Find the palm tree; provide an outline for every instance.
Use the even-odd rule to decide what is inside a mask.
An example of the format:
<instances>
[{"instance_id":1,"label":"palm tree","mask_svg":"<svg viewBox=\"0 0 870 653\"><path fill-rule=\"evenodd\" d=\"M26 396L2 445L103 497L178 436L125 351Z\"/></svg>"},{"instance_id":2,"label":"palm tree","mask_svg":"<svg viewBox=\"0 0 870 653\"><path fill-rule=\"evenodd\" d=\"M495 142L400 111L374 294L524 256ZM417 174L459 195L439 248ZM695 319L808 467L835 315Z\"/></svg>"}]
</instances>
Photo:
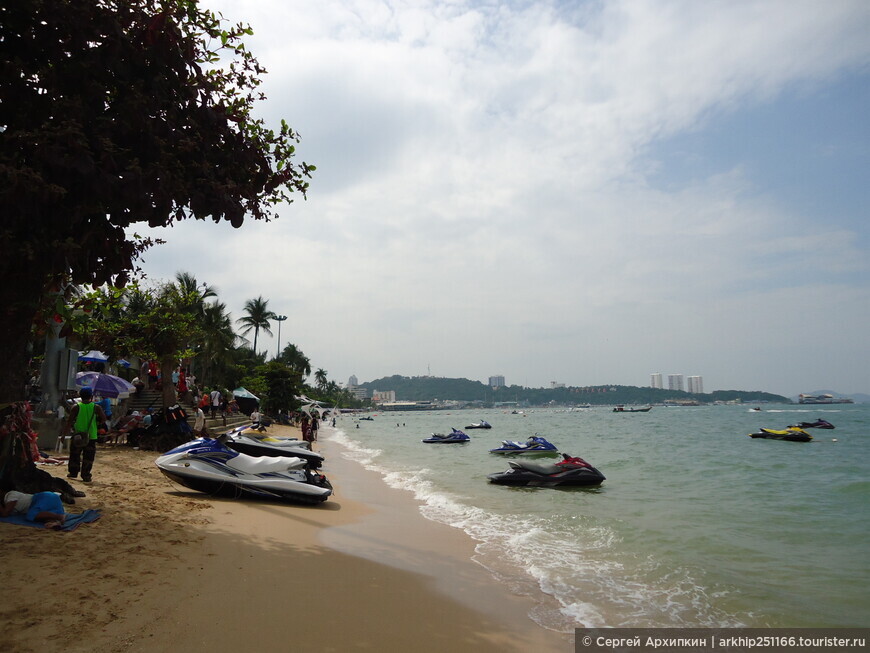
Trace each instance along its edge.
<instances>
[{"instance_id":1,"label":"palm tree","mask_svg":"<svg viewBox=\"0 0 870 653\"><path fill-rule=\"evenodd\" d=\"M278 360L286 365L299 374L303 379L311 374L311 369L310 360L292 343L286 346L282 352Z\"/></svg>"},{"instance_id":2,"label":"palm tree","mask_svg":"<svg viewBox=\"0 0 870 653\"><path fill-rule=\"evenodd\" d=\"M218 302L213 302L205 305L201 323L203 328L204 334L199 354L202 358L206 374L215 367L219 368L231 361L231 353L236 343L237 337L232 326L232 318L226 310L225 304Z\"/></svg>"},{"instance_id":3,"label":"palm tree","mask_svg":"<svg viewBox=\"0 0 870 653\"><path fill-rule=\"evenodd\" d=\"M176 273L176 280L175 284L188 307L199 316L203 316L206 306L205 299L217 298L217 293L215 288L204 283L200 286L195 277L191 273L181 271Z\"/></svg>"},{"instance_id":4,"label":"palm tree","mask_svg":"<svg viewBox=\"0 0 870 653\"><path fill-rule=\"evenodd\" d=\"M323 390L326 388L328 381L327 376L327 372L320 367L315 373L315 382L318 389Z\"/></svg>"},{"instance_id":5,"label":"palm tree","mask_svg":"<svg viewBox=\"0 0 870 653\"><path fill-rule=\"evenodd\" d=\"M245 303L244 311L248 314L243 317L238 319L237 322L243 325L242 333L247 335L253 328L254 332L253 349L256 353L258 335L261 328L267 335L272 335L270 328L270 321L276 317L276 314L268 309L268 300L264 300L261 296L255 299L249 300Z\"/></svg>"}]
</instances>

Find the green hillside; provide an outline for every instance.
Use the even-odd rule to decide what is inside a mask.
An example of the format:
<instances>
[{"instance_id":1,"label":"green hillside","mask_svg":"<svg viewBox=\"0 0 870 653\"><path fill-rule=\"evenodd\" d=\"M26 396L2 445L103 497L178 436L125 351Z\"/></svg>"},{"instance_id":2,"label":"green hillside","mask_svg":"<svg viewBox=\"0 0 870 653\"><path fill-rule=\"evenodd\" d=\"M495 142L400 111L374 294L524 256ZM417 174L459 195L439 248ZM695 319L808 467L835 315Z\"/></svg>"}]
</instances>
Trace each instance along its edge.
<instances>
[{"instance_id":1,"label":"green hillside","mask_svg":"<svg viewBox=\"0 0 870 653\"><path fill-rule=\"evenodd\" d=\"M425 377L408 377L396 375L360 384L370 391L395 391L397 401L449 401L474 402L489 405L503 403L515 403L532 406L553 405L573 406L589 404L594 405L612 405L617 404L636 405L676 401L695 400L701 403L741 400L745 403L792 403L787 397L759 391L745 391L731 390L700 394L645 387L610 385L556 388L531 388L516 386L493 388L480 382L459 378Z\"/></svg>"}]
</instances>

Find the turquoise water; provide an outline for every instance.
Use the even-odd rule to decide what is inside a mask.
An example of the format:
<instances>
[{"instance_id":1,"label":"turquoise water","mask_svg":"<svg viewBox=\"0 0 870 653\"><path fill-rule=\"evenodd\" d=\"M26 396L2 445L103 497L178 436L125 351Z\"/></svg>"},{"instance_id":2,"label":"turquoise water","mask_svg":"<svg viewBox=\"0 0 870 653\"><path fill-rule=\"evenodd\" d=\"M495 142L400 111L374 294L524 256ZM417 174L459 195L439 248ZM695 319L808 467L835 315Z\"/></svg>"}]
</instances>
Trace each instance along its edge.
<instances>
[{"instance_id":1,"label":"turquoise water","mask_svg":"<svg viewBox=\"0 0 870 653\"><path fill-rule=\"evenodd\" d=\"M592 627L744 626L867 627L870 610L870 404L805 407L777 406L760 413L736 406L655 408L649 413L617 414L606 408L565 411L541 409L518 415L496 410L377 414L373 422L341 417L331 438L344 446L345 455L382 474L387 484L414 493L426 517L463 529L477 542L475 559L514 591L540 599L532 617L544 627L566 631L580 625ZM522 440L538 432L565 452L584 457L608 477L598 489L511 488L489 484L485 475L509 468L505 458L487 452L505 438ZM762 426L776 428L821 417L836 425L836 430L811 430L814 442L800 443L752 439L746 435ZM433 432L443 433L484 419L494 425L491 430L468 430L472 442L459 445L424 444L419 441Z\"/></svg>"}]
</instances>

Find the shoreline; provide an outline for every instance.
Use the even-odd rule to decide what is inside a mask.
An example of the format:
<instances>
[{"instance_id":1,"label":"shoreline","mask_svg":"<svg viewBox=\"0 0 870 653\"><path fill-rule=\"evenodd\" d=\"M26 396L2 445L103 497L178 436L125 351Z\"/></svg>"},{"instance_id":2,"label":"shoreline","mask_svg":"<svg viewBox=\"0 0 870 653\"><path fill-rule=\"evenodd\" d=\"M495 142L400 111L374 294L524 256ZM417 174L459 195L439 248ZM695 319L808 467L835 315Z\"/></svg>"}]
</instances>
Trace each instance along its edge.
<instances>
[{"instance_id":1,"label":"shoreline","mask_svg":"<svg viewBox=\"0 0 870 653\"><path fill-rule=\"evenodd\" d=\"M215 649L218 653L259 645L321 651L368 649L431 651L573 651L569 636L543 629L528 617L532 599L514 596L470 557L475 544L463 531L425 519L410 496L388 487L379 476L342 456L340 445L326 441L315 446L328 454L323 470L337 488L334 496L318 506L214 498L173 485L153 464L157 453L134 451L124 447L102 447L97 454L92 485L73 484L89 493L71 511L100 508L103 518L68 534L0 524L0 543L6 556L2 578L5 628L0 635L0 648L11 653L92 651L101 653ZM270 434L295 435L298 431L284 427L270 427ZM65 467L42 467L56 476L65 476Z\"/></svg>"}]
</instances>

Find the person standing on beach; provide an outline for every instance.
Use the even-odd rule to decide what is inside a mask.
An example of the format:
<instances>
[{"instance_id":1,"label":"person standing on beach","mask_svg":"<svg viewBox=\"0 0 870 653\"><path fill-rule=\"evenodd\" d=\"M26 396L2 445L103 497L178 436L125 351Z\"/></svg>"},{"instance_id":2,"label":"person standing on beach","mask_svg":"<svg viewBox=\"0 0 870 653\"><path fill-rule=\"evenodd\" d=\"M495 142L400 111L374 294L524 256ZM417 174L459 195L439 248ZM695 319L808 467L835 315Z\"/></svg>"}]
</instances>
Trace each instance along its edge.
<instances>
[{"instance_id":1,"label":"person standing on beach","mask_svg":"<svg viewBox=\"0 0 870 653\"><path fill-rule=\"evenodd\" d=\"M147 367L148 371L149 389L157 389L158 375L158 367L156 361L152 360L148 362Z\"/></svg>"},{"instance_id":2,"label":"person standing on beach","mask_svg":"<svg viewBox=\"0 0 870 653\"><path fill-rule=\"evenodd\" d=\"M194 435L200 435L204 428L205 420L205 416L201 406L197 406L194 427Z\"/></svg>"},{"instance_id":3,"label":"person standing on beach","mask_svg":"<svg viewBox=\"0 0 870 653\"><path fill-rule=\"evenodd\" d=\"M214 418L216 417L218 409L221 404L221 392L216 388L210 393L211 413L211 417Z\"/></svg>"},{"instance_id":4,"label":"person standing on beach","mask_svg":"<svg viewBox=\"0 0 870 653\"><path fill-rule=\"evenodd\" d=\"M105 422L107 418L101 407L94 404L92 390L88 388L83 388L80 392L81 402L73 406L69 414L64 431L66 435L71 431L80 438L74 437L71 443L67 477L76 478L81 470L82 481L89 484L92 479L92 469L95 458L98 433L98 423Z\"/></svg>"}]
</instances>

